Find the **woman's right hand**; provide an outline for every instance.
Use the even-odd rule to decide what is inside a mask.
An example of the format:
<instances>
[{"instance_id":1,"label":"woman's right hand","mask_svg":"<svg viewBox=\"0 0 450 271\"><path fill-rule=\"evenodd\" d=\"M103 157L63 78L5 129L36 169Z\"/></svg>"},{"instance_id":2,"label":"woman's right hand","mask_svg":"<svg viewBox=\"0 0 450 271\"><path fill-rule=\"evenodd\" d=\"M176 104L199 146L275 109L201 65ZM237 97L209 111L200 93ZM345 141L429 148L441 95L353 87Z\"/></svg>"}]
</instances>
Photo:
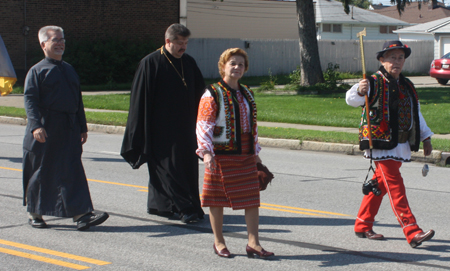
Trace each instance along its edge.
<instances>
[{"instance_id":1,"label":"woman's right hand","mask_svg":"<svg viewBox=\"0 0 450 271\"><path fill-rule=\"evenodd\" d=\"M204 155L203 159L205 166L208 170L213 171L216 167L215 159L209 151L205 151L203 155Z\"/></svg>"}]
</instances>

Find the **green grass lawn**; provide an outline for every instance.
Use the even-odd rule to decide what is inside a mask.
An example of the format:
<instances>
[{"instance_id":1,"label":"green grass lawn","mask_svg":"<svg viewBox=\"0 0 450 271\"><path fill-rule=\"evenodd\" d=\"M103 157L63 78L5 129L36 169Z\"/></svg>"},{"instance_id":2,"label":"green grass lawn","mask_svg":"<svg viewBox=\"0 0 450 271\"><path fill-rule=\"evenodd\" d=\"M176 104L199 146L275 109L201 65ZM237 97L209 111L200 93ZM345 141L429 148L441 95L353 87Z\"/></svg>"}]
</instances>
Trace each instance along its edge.
<instances>
[{"instance_id":1,"label":"green grass lawn","mask_svg":"<svg viewBox=\"0 0 450 271\"><path fill-rule=\"evenodd\" d=\"M256 98L258 113L258 120L263 121L292 123L341 127L358 127L359 123L359 116L361 112L361 108L354 108L347 105L345 101L345 94L336 94L323 96L319 95L275 95L263 94L257 93Z\"/></svg>"},{"instance_id":2,"label":"green grass lawn","mask_svg":"<svg viewBox=\"0 0 450 271\"><path fill-rule=\"evenodd\" d=\"M292 128L270 127L259 126L258 129L259 136L264 137L272 138L289 139L297 139L303 141L314 141L335 143L354 144L358 144L358 135L354 133L340 132L327 131L307 130L301 130Z\"/></svg>"},{"instance_id":3,"label":"green grass lawn","mask_svg":"<svg viewBox=\"0 0 450 271\"><path fill-rule=\"evenodd\" d=\"M360 120L361 108L355 108L347 105L345 101L345 93L341 93L324 95L276 95L272 94L256 93L255 95L258 108L258 120L263 121L292 123L341 127L358 127ZM432 131L439 134L446 134L450 133L450 103L450 91L445 88L429 88L424 89L418 89L418 94L420 98L422 113ZM90 108L120 110L128 111L129 107L129 94L113 94L109 95L86 95L82 97L86 108Z\"/></svg>"},{"instance_id":4,"label":"green grass lawn","mask_svg":"<svg viewBox=\"0 0 450 271\"><path fill-rule=\"evenodd\" d=\"M23 108L8 107L0 106L0 116L18 117L22 118L26 118L26 116L25 109Z\"/></svg>"},{"instance_id":5,"label":"green grass lawn","mask_svg":"<svg viewBox=\"0 0 450 271\"><path fill-rule=\"evenodd\" d=\"M86 118L89 124L90 123L107 125L122 126L126 126L126 125L128 114L124 113L102 112L86 112Z\"/></svg>"},{"instance_id":6,"label":"green grass lawn","mask_svg":"<svg viewBox=\"0 0 450 271\"><path fill-rule=\"evenodd\" d=\"M345 127L358 127L360 122L361 108L354 108L346 104L345 99L345 93L340 94L318 95L275 95L263 94L257 93L256 98L258 109L258 119L262 121L294 123L326 126ZM418 90L421 106L421 111L428 125L433 132L439 134L450 134L450 91L446 88L425 88Z\"/></svg>"},{"instance_id":7,"label":"green grass lawn","mask_svg":"<svg viewBox=\"0 0 450 271\"><path fill-rule=\"evenodd\" d=\"M440 134L446 134L450 133L450 92L449 88L426 88L422 89L418 89L418 93L421 105L421 111L428 125L434 133Z\"/></svg>"},{"instance_id":8,"label":"green grass lawn","mask_svg":"<svg viewBox=\"0 0 450 271\"><path fill-rule=\"evenodd\" d=\"M258 107L258 121L280 122L341 127L358 127L360 119L361 109L348 106L345 101L345 93L322 95L281 95L257 93L255 95ZM437 134L450 134L450 91L446 88L420 88L418 92L420 99L422 113L432 131ZM357 144L357 135L343 132L328 132L305 130L278 128L260 127L260 137L287 138L306 140ZM86 108L118 110L129 111L129 94L112 94L110 95L84 95L83 100ZM85 112L89 123L123 126L126 124L127 114L121 113L99 112ZM25 117L24 109L8 107L0 107L0 115L20 117ZM450 140L433 139L434 148L439 150L450 151Z\"/></svg>"},{"instance_id":9,"label":"green grass lawn","mask_svg":"<svg viewBox=\"0 0 450 271\"><path fill-rule=\"evenodd\" d=\"M128 111L130 102L130 94L111 94L109 95L83 95L83 101L85 108L101 109L118 110Z\"/></svg>"}]
</instances>

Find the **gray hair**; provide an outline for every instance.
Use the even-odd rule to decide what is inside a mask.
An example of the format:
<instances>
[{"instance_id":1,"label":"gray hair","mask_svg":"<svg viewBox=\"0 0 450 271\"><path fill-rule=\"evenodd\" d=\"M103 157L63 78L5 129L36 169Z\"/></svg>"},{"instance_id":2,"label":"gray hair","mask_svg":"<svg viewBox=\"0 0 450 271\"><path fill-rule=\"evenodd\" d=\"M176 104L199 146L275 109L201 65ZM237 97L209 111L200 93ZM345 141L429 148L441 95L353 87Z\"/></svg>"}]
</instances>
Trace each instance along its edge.
<instances>
[{"instance_id":1,"label":"gray hair","mask_svg":"<svg viewBox=\"0 0 450 271\"><path fill-rule=\"evenodd\" d=\"M188 37L191 35L190 30L185 26L181 24L176 23L171 25L167 28L167 29L165 33L165 39L170 39L168 40L172 41L177 39L177 36Z\"/></svg>"},{"instance_id":2,"label":"gray hair","mask_svg":"<svg viewBox=\"0 0 450 271\"><path fill-rule=\"evenodd\" d=\"M51 30L55 31L56 32L61 32L63 37L64 37L64 31L61 27L57 26L50 25L52 26L46 26L42 27L39 31L38 38L39 36L39 41L40 43L45 42L49 39L48 31Z\"/></svg>"}]
</instances>

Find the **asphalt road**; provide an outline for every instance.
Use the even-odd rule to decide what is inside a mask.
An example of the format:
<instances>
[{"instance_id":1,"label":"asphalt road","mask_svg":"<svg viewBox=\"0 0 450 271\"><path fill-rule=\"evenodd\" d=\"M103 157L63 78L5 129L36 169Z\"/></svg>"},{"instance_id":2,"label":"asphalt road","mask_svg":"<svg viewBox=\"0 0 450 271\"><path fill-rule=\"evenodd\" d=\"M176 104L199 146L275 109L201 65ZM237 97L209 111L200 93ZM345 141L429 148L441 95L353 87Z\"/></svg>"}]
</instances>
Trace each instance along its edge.
<instances>
[{"instance_id":1,"label":"asphalt road","mask_svg":"<svg viewBox=\"0 0 450 271\"><path fill-rule=\"evenodd\" d=\"M273 183L261 195L260 222L260 239L264 248L277 254L272 260L248 259L245 254L246 232L243 211L232 211L226 208L224 227L228 247L234 256L231 260L220 258L213 253L213 237L207 215L202 222L186 225L177 220L148 215L146 209L148 174L145 166L138 170L133 170L119 155L122 136L116 134L90 133L84 148L83 160L96 210L109 212L111 216L106 222L85 232L78 232L71 219L44 217L49 225L49 229L33 229L27 223L25 209L22 205L21 161L24 126L0 124L0 270L80 270L88 268L92 270L369 270L431 270L450 269L450 238L448 208L450 185L448 179L450 168L431 165L429 175L424 178L421 174L422 163L406 163L402 168L411 207L421 227L425 230L436 229L436 237L414 250L407 243L386 198L381 207L374 230L388 238L382 242L356 238L353 231L353 223L362 197L361 186L370 163L358 156L321 152L315 152L269 148L264 148L261 154L262 161L276 174Z\"/></svg>"}]
</instances>

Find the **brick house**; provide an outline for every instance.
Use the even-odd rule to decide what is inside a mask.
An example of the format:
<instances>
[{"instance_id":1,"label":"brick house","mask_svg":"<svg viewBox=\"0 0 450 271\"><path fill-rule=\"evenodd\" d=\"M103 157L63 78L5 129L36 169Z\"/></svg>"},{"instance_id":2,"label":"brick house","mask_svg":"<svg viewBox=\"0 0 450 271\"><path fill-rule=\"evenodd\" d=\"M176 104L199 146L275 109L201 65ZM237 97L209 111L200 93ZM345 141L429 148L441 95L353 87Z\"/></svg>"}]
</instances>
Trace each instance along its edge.
<instances>
[{"instance_id":1,"label":"brick house","mask_svg":"<svg viewBox=\"0 0 450 271\"><path fill-rule=\"evenodd\" d=\"M107 36L129 38L131 43L141 39L152 39L157 44L163 44L165 30L170 24L180 22L180 0L48 0L44 1L34 0L1 0L0 5L2 16L0 23L0 33L4 41L12 62L20 78L30 67L30 51L39 50L38 31L44 25L57 25L64 28L66 40L84 38L88 37L94 39Z\"/></svg>"}]
</instances>

